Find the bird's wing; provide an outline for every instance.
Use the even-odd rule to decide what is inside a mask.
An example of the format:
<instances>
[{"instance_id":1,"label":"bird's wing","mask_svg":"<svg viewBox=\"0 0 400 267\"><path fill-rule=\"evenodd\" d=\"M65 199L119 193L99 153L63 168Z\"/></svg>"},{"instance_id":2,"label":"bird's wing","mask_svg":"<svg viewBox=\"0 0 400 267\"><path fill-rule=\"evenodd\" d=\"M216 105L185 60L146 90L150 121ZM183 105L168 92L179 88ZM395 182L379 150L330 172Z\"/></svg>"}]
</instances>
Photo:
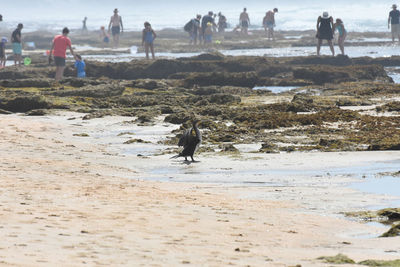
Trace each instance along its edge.
<instances>
[{"instance_id":1,"label":"bird's wing","mask_svg":"<svg viewBox=\"0 0 400 267\"><path fill-rule=\"evenodd\" d=\"M191 130L193 129L189 129L185 131L183 135L179 140L178 144L179 148L181 146L186 146L186 145L188 142L191 136Z\"/></svg>"}]
</instances>

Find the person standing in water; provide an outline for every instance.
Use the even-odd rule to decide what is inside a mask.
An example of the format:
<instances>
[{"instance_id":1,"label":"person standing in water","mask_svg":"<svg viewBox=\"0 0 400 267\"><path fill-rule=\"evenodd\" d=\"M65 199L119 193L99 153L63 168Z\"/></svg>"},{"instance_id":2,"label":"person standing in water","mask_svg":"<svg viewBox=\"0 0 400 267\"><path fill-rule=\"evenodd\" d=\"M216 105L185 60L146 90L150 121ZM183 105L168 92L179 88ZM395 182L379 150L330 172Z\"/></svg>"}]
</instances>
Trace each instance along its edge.
<instances>
[{"instance_id":1,"label":"person standing in water","mask_svg":"<svg viewBox=\"0 0 400 267\"><path fill-rule=\"evenodd\" d=\"M393 3L392 8L394 10L390 11L388 21L388 29L392 28L391 29L392 37L392 41L395 42L395 38L399 38L398 39L400 43L400 11L398 10L397 9L397 5Z\"/></svg>"},{"instance_id":2,"label":"person standing in water","mask_svg":"<svg viewBox=\"0 0 400 267\"><path fill-rule=\"evenodd\" d=\"M200 39L199 42L202 42L200 41L201 39L199 37L201 33L201 29L200 25L201 15L199 14L195 17L197 18L192 19L192 28L191 28L189 33L190 35L190 45L197 45L198 38L199 39Z\"/></svg>"},{"instance_id":3,"label":"person standing in water","mask_svg":"<svg viewBox=\"0 0 400 267\"><path fill-rule=\"evenodd\" d=\"M266 15L263 20L263 24L264 28L267 33L267 38L271 40L275 40L274 35L275 20L275 13L279 12L277 8L274 8L271 12L271 10L266 13Z\"/></svg>"},{"instance_id":4,"label":"person standing in water","mask_svg":"<svg viewBox=\"0 0 400 267\"><path fill-rule=\"evenodd\" d=\"M82 22L83 24L82 29L82 33L86 34L88 30L87 27L86 23L87 21L87 17L84 17L84 20Z\"/></svg>"},{"instance_id":5,"label":"person standing in water","mask_svg":"<svg viewBox=\"0 0 400 267\"><path fill-rule=\"evenodd\" d=\"M227 20L225 16L220 12L218 14L218 30L219 33L224 33L226 28L227 28Z\"/></svg>"},{"instance_id":6,"label":"person standing in water","mask_svg":"<svg viewBox=\"0 0 400 267\"><path fill-rule=\"evenodd\" d=\"M241 33L245 33L243 34L248 35L248 28L250 24L250 21L249 16L247 12L247 8L244 8L242 13L241 13L239 18L239 22L241 29Z\"/></svg>"},{"instance_id":7,"label":"person standing in water","mask_svg":"<svg viewBox=\"0 0 400 267\"><path fill-rule=\"evenodd\" d=\"M76 58L75 54L72 48L71 40L68 38L69 30L69 29L65 27L62 31L62 35L58 35L53 39L52 46L49 53L49 62L53 61L52 60L52 55L54 54L54 60L56 67L55 81L58 82L62 79L65 67L66 59L66 51L68 47L71 53L74 56L75 60ZM54 49L54 53L53 52Z\"/></svg>"},{"instance_id":8,"label":"person standing in water","mask_svg":"<svg viewBox=\"0 0 400 267\"><path fill-rule=\"evenodd\" d=\"M16 29L12 32L11 39L12 46L14 57L14 65L16 65L21 66L22 58L22 40L21 31L23 28L23 24L21 23L19 23Z\"/></svg>"},{"instance_id":9,"label":"person standing in water","mask_svg":"<svg viewBox=\"0 0 400 267\"><path fill-rule=\"evenodd\" d=\"M109 35L106 33L105 28L106 27L102 26L100 28L100 38L102 46L103 49L106 46L108 46L110 39L109 40Z\"/></svg>"},{"instance_id":10,"label":"person standing in water","mask_svg":"<svg viewBox=\"0 0 400 267\"><path fill-rule=\"evenodd\" d=\"M344 55L344 42L346 38L347 34L347 32L344 26L344 25L343 21L339 18L338 19L337 17L336 22L333 26L333 32L335 32L337 30L339 34L338 41L338 45L341 51L342 55Z\"/></svg>"},{"instance_id":11,"label":"person standing in water","mask_svg":"<svg viewBox=\"0 0 400 267\"><path fill-rule=\"evenodd\" d=\"M212 23L212 25L215 25L215 22L213 16L213 12L211 11L209 11L208 14L203 16L201 22L201 34L203 42L205 43L205 31L207 27L208 23Z\"/></svg>"},{"instance_id":12,"label":"person standing in water","mask_svg":"<svg viewBox=\"0 0 400 267\"><path fill-rule=\"evenodd\" d=\"M6 44L8 41L6 37L2 37L1 39L0 46L0 69L5 67L6 63L6 59L7 59L5 50Z\"/></svg>"},{"instance_id":13,"label":"person standing in water","mask_svg":"<svg viewBox=\"0 0 400 267\"><path fill-rule=\"evenodd\" d=\"M155 59L154 47L153 43L156 37L157 37L156 34L152 28L150 23L149 22L145 22L144 25L145 28L143 29L142 36L142 45L144 45L146 54L146 58L149 59L149 49L150 49L152 54L152 58Z\"/></svg>"},{"instance_id":14,"label":"person standing in water","mask_svg":"<svg viewBox=\"0 0 400 267\"><path fill-rule=\"evenodd\" d=\"M118 15L118 10L116 7L114 10L114 14L110 19L109 25L108 28L108 32L110 32L110 28L113 38L114 44L114 48L118 48L119 44L119 41L120 33L123 32L123 28L122 17Z\"/></svg>"},{"instance_id":15,"label":"person standing in water","mask_svg":"<svg viewBox=\"0 0 400 267\"><path fill-rule=\"evenodd\" d=\"M333 56L335 55L333 44L332 39L333 41L333 18L325 11L322 16L323 17L319 16L317 22L317 33L316 37L318 38L317 49L317 53L318 57L320 55L320 51L321 45L323 40L327 40L328 43Z\"/></svg>"}]
</instances>

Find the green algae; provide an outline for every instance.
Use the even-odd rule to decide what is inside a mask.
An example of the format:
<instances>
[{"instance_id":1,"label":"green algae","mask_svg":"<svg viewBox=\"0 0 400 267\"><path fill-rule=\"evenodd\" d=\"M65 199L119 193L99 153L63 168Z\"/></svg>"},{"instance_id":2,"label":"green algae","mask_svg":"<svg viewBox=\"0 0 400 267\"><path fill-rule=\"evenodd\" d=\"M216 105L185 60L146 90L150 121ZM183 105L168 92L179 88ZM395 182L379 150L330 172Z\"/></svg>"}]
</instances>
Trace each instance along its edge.
<instances>
[{"instance_id":1,"label":"green algae","mask_svg":"<svg viewBox=\"0 0 400 267\"><path fill-rule=\"evenodd\" d=\"M361 265L376 267L380 266L389 267L400 267L400 259L398 260L387 261L379 260L368 260L359 262L358 264Z\"/></svg>"},{"instance_id":2,"label":"green algae","mask_svg":"<svg viewBox=\"0 0 400 267\"><path fill-rule=\"evenodd\" d=\"M89 134L85 133L80 133L78 134L73 134L73 136L80 137L89 137Z\"/></svg>"},{"instance_id":3,"label":"green algae","mask_svg":"<svg viewBox=\"0 0 400 267\"><path fill-rule=\"evenodd\" d=\"M392 226L390 230L380 236L381 237L395 237L400 236L400 223L398 224L396 224Z\"/></svg>"},{"instance_id":4,"label":"green algae","mask_svg":"<svg viewBox=\"0 0 400 267\"><path fill-rule=\"evenodd\" d=\"M327 263L336 264L355 264L355 261L351 259L347 256L342 254L338 254L335 256L323 256L316 259L321 260L322 260Z\"/></svg>"},{"instance_id":5,"label":"green algae","mask_svg":"<svg viewBox=\"0 0 400 267\"><path fill-rule=\"evenodd\" d=\"M128 144L139 143L148 144L152 142L141 140L143 139L131 139L125 142L124 143L124 144Z\"/></svg>"}]
</instances>

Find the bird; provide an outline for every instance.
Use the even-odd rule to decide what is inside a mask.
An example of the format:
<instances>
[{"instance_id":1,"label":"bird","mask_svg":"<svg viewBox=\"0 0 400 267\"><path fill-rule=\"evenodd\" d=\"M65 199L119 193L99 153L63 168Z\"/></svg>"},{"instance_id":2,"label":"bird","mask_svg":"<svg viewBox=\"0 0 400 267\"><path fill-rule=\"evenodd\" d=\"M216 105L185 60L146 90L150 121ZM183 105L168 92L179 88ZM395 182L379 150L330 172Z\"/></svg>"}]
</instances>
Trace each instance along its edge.
<instances>
[{"instance_id":1,"label":"bird","mask_svg":"<svg viewBox=\"0 0 400 267\"><path fill-rule=\"evenodd\" d=\"M177 155L171 158L185 157L185 161L188 161L187 157L191 157L192 162L195 162L193 155L195 153L199 146L202 140L202 136L200 131L198 128L198 124L201 122L198 120L194 120L192 123L192 127L184 132L183 136L179 139L178 146L183 148L182 152L181 152ZM194 130L194 134L193 136L193 132Z\"/></svg>"}]
</instances>

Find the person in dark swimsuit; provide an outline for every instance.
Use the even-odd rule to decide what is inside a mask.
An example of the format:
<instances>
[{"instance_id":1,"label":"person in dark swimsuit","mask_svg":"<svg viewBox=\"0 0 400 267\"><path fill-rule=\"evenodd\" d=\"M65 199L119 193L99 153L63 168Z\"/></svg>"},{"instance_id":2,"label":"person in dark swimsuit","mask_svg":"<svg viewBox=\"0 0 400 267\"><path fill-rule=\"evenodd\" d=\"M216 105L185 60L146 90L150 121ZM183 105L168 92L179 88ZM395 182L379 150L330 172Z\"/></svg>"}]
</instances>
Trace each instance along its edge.
<instances>
[{"instance_id":1,"label":"person in dark swimsuit","mask_svg":"<svg viewBox=\"0 0 400 267\"><path fill-rule=\"evenodd\" d=\"M157 36L153 29L152 28L150 23L149 22L145 22L144 25L145 28L143 29L142 34L142 45L145 47L146 59L149 59L149 48L152 54L152 58L155 59L154 46L153 47L154 40Z\"/></svg>"},{"instance_id":2,"label":"person in dark swimsuit","mask_svg":"<svg viewBox=\"0 0 400 267\"><path fill-rule=\"evenodd\" d=\"M323 40L327 40L328 43L333 56L335 55L335 53L332 40L333 40L333 17L329 16L328 12L323 12L323 17L319 16L317 22L317 33L316 37L318 38L317 49L317 53L318 57L320 55L320 51L321 45Z\"/></svg>"}]
</instances>

